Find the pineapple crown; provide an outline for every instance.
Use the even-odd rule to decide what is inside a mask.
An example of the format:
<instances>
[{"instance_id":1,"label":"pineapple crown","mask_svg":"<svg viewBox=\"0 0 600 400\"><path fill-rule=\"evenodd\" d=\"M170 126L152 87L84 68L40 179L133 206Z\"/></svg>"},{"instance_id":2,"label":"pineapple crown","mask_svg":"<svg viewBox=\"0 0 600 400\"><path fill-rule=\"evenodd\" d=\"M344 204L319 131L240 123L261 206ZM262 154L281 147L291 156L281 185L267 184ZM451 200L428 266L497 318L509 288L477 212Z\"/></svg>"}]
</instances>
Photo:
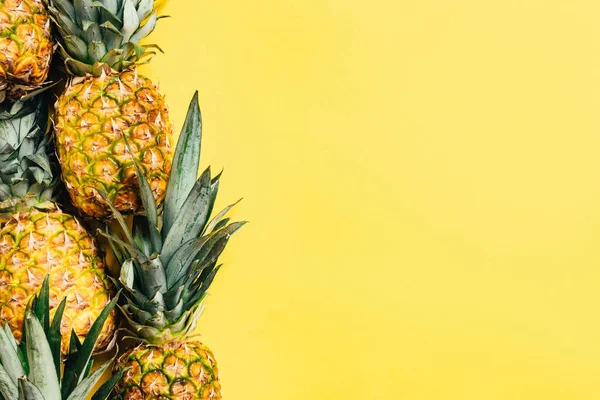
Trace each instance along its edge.
<instances>
[{"instance_id":1,"label":"pineapple crown","mask_svg":"<svg viewBox=\"0 0 600 400\"><path fill-rule=\"evenodd\" d=\"M57 165L53 156L50 136L48 132L48 95L44 93L27 100L0 106L0 220L5 213L11 213L21 205L44 209L54 207L52 201L54 188L58 182Z\"/></svg>"},{"instance_id":2,"label":"pineapple crown","mask_svg":"<svg viewBox=\"0 0 600 400\"><path fill-rule=\"evenodd\" d=\"M117 297L103 310L92 326L86 339L81 343L74 332L71 333L70 346L61 379L61 338L60 327L66 303L65 297L60 304L51 322L50 314L48 277L46 277L40 291L28 305L25 314L22 342L18 345L7 323L0 330L0 398L7 400L19 399L26 400L85 400L92 392L94 387L113 360L108 361L91 373L93 361L91 357L94 346L105 322L116 303ZM123 372L119 372L113 376L96 391L91 400L106 400Z\"/></svg>"},{"instance_id":3,"label":"pineapple crown","mask_svg":"<svg viewBox=\"0 0 600 400\"><path fill-rule=\"evenodd\" d=\"M55 32L60 54L69 73L80 76L89 74L98 75L111 69L120 71L145 62L156 52L151 49L161 50L155 45L139 45L139 42L153 31L159 18L154 8L154 0L50 0L49 12L56 27Z\"/></svg>"},{"instance_id":4,"label":"pineapple crown","mask_svg":"<svg viewBox=\"0 0 600 400\"><path fill-rule=\"evenodd\" d=\"M121 267L120 277L114 281L124 294L125 302L121 309L132 329L133 337L152 344L159 344L186 336L192 332L203 309L202 303L208 289L220 267L217 261L231 237L245 222L231 222L225 215L236 203L228 206L209 221L219 188L220 174L211 178L210 168L206 169L197 180L202 136L201 118L197 91L190 104L185 122L177 144L172 170L166 192L162 214L159 219L158 207L150 187L139 166L133 161L137 174L145 215L135 215L131 231L124 218L101 190L100 194L109 205L122 233L117 234L108 228L100 233L108 239L116 259Z\"/></svg>"}]
</instances>

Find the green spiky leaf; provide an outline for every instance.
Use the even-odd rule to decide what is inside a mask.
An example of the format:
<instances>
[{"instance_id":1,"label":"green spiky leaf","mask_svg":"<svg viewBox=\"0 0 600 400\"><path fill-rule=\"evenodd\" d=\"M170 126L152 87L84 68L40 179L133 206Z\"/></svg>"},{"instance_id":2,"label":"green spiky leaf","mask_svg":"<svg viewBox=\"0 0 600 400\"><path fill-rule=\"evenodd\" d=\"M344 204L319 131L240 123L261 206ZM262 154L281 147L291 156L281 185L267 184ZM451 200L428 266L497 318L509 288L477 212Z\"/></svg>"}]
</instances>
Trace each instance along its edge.
<instances>
[{"instance_id":1,"label":"green spiky leaf","mask_svg":"<svg viewBox=\"0 0 600 400\"><path fill-rule=\"evenodd\" d=\"M48 397L42 393L42 391L32 383L33 382L28 381L26 377L20 377L18 382L19 386L19 390L18 397L19 400L45 400L49 398L54 399L60 399L57 397Z\"/></svg>"},{"instance_id":2,"label":"green spiky leaf","mask_svg":"<svg viewBox=\"0 0 600 400\"><path fill-rule=\"evenodd\" d=\"M62 320L66 305L66 296L56 309L52 323L49 329L48 337L48 341L50 346L54 361L55 365L57 371L60 371L61 361L61 344L62 336L60 330Z\"/></svg>"},{"instance_id":3,"label":"green spiky leaf","mask_svg":"<svg viewBox=\"0 0 600 400\"><path fill-rule=\"evenodd\" d=\"M65 365L64 378L62 388L63 395L71 393L80 381L86 370L99 335L106 320L114 308L119 296L118 293L102 311L90 329L79 351L77 360L73 363L72 368L68 368Z\"/></svg>"},{"instance_id":4,"label":"green spiky leaf","mask_svg":"<svg viewBox=\"0 0 600 400\"><path fill-rule=\"evenodd\" d=\"M27 333L27 355L30 368L28 379L41 393L46 399L61 399L61 389L58 382L58 376L53 359L52 352L48 343L45 339L45 332L40 322L32 312L27 311L25 315L24 325L24 329Z\"/></svg>"},{"instance_id":5,"label":"green spiky leaf","mask_svg":"<svg viewBox=\"0 0 600 400\"><path fill-rule=\"evenodd\" d=\"M168 183L165 196L163 218L163 239L165 239L174 223L183 203L194 186L198 172L200 159L202 132L202 127L201 114L198 102L198 92L196 91L189 106L183 128L179 137L172 164L171 174Z\"/></svg>"},{"instance_id":6,"label":"green spiky leaf","mask_svg":"<svg viewBox=\"0 0 600 400\"><path fill-rule=\"evenodd\" d=\"M164 240L163 249L161 253L161 258L165 264L169 263L170 259L174 253L184 242L190 238L197 237L203 230L209 215L211 197L210 182L210 169L206 169L196 183L181 207L181 209L175 220L171 229Z\"/></svg>"}]
</instances>

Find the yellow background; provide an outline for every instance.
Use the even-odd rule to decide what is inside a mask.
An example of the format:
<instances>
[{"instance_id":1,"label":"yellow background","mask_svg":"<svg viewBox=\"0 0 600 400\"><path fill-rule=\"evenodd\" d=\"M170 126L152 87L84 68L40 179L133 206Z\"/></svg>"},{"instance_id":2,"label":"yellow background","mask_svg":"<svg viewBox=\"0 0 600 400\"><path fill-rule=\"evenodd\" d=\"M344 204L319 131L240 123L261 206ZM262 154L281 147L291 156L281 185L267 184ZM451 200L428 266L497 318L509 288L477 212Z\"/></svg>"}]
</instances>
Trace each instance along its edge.
<instances>
[{"instance_id":1,"label":"yellow background","mask_svg":"<svg viewBox=\"0 0 600 400\"><path fill-rule=\"evenodd\" d=\"M163 21L151 39L166 51L144 69L162 85L178 131L194 88L199 90L204 122L203 166L225 167L220 205L245 197L234 217L252 221L232 241L197 331L218 356L226 400L372 400L376 399L449 400L584 400L600 398L600 103L600 3L595 0L400 0L396 1L318 0L211 1L173 0L162 10L173 17Z\"/></svg>"}]
</instances>

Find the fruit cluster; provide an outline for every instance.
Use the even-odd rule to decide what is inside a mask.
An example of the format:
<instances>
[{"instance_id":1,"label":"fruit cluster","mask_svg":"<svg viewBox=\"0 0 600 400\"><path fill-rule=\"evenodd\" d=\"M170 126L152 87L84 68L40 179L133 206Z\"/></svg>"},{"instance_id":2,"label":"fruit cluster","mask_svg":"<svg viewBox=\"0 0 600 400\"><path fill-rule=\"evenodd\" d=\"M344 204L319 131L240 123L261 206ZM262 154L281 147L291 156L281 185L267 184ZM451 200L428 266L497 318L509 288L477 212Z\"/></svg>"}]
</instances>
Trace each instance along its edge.
<instances>
[{"instance_id":1,"label":"fruit cluster","mask_svg":"<svg viewBox=\"0 0 600 400\"><path fill-rule=\"evenodd\" d=\"M173 147L173 130L164 98L152 81L138 72L137 66L148 61L159 47L141 43L154 29L159 17L153 0L0 0L0 400L45 400L124 399L222 399L219 374L214 355L207 346L191 338L208 289L221 265L217 262L230 238L245 222L232 222L226 215L234 204L213 215L220 179L207 169L199 175L202 128L197 92L192 99L177 144ZM93 370L93 354L112 351L119 335L124 339L112 360ZM98 382L112 364L113 376L94 392ZM115 266L109 269L103 255L112 254ZM51 92L58 94L53 108L50 104Z\"/></svg>"}]
</instances>

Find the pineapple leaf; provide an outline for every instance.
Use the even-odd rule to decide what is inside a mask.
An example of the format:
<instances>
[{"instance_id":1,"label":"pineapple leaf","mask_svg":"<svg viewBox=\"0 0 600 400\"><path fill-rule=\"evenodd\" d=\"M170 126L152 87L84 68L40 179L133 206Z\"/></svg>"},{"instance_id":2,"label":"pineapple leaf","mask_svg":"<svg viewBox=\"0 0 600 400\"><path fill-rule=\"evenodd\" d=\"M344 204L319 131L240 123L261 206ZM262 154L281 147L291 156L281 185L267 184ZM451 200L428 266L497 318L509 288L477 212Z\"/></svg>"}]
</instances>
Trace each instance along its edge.
<instances>
[{"instance_id":1,"label":"pineapple leaf","mask_svg":"<svg viewBox=\"0 0 600 400\"><path fill-rule=\"evenodd\" d=\"M101 230L97 230L98 234L112 241L116 244L122 247L131 253L131 255L138 259L142 260L146 260L148 259L145 254L138 250L135 246L135 242L133 246L132 246L120 239L114 236L107 234Z\"/></svg>"},{"instance_id":2,"label":"pineapple leaf","mask_svg":"<svg viewBox=\"0 0 600 400\"><path fill-rule=\"evenodd\" d=\"M34 400L59 399L59 397L46 397L32 382L28 381L26 377L24 376L19 378L18 385L19 383L19 393L18 400Z\"/></svg>"},{"instance_id":3,"label":"pineapple leaf","mask_svg":"<svg viewBox=\"0 0 600 400\"><path fill-rule=\"evenodd\" d=\"M12 331L9 325L8 324L4 324L4 331L10 342L15 350L15 352L18 348L18 345L12 333Z\"/></svg>"},{"instance_id":4,"label":"pineapple leaf","mask_svg":"<svg viewBox=\"0 0 600 400\"><path fill-rule=\"evenodd\" d=\"M123 216L117 209L109 198L105 191L98 188L95 188L100 195L107 203L111 209L113 215L119 224L130 246L134 246L134 241L128 226Z\"/></svg>"},{"instance_id":5,"label":"pineapple leaf","mask_svg":"<svg viewBox=\"0 0 600 400\"><path fill-rule=\"evenodd\" d=\"M125 0L124 4L123 15L123 26L121 30L125 42L128 42L135 31L138 27L140 23L134 4L133 0Z\"/></svg>"},{"instance_id":6,"label":"pineapple leaf","mask_svg":"<svg viewBox=\"0 0 600 400\"><path fill-rule=\"evenodd\" d=\"M173 320L177 318L182 314L183 310L184 304L183 300L180 299L177 304L169 310L165 311L165 315L168 321Z\"/></svg>"},{"instance_id":7,"label":"pineapple leaf","mask_svg":"<svg viewBox=\"0 0 600 400\"><path fill-rule=\"evenodd\" d=\"M91 370L92 370L94 362L94 360L95 359L91 358L90 359L84 370L84 371L79 380L80 383L81 381L89 376Z\"/></svg>"},{"instance_id":8,"label":"pineapple leaf","mask_svg":"<svg viewBox=\"0 0 600 400\"><path fill-rule=\"evenodd\" d=\"M143 282L142 289L146 289L145 294L150 297L152 297L152 292L156 290L160 293L166 292L167 288L167 279L165 274L165 270L159 257L148 258L147 262L141 263L142 277Z\"/></svg>"},{"instance_id":9,"label":"pineapple leaf","mask_svg":"<svg viewBox=\"0 0 600 400\"><path fill-rule=\"evenodd\" d=\"M168 309L172 309L176 307L177 305L181 300L182 294L184 290L184 285L180 285L171 289L166 293L164 294L165 304Z\"/></svg>"},{"instance_id":10,"label":"pineapple leaf","mask_svg":"<svg viewBox=\"0 0 600 400\"><path fill-rule=\"evenodd\" d=\"M148 298L142 293L134 287L129 287L124 284L120 279L118 281L111 277L111 281L118 287L124 290L123 295L128 299L133 299L136 304L143 304L147 302Z\"/></svg>"},{"instance_id":11,"label":"pineapple leaf","mask_svg":"<svg viewBox=\"0 0 600 400\"><path fill-rule=\"evenodd\" d=\"M4 332L12 345L14 349L21 364L22 369L25 373L22 375L27 375L29 371L29 365L28 367L26 356L22 350L25 346L25 343L23 343L24 337L20 345L16 342L11 329L8 324L4 324Z\"/></svg>"},{"instance_id":12,"label":"pineapple leaf","mask_svg":"<svg viewBox=\"0 0 600 400\"><path fill-rule=\"evenodd\" d=\"M109 65L113 65L119 63L122 57L122 50L120 49L113 49L108 52L105 55L101 61L101 62ZM116 37L115 40L118 41L120 40L120 37Z\"/></svg>"},{"instance_id":13,"label":"pineapple leaf","mask_svg":"<svg viewBox=\"0 0 600 400\"><path fill-rule=\"evenodd\" d=\"M0 367L3 367L8 376L14 385L16 383L18 378L26 374L25 370L24 370L13 343L14 338L11 331L10 338L4 329L0 329L0 358L1 362ZM0 373L0 392L2 392L1 388L3 379Z\"/></svg>"},{"instance_id":14,"label":"pineapple leaf","mask_svg":"<svg viewBox=\"0 0 600 400\"><path fill-rule=\"evenodd\" d=\"M98 9L92 6L92 0L73 0L73 5L77 16L79 21L83 24L84 21L98 22Z\"/></svg>"},{"instance_id":15,"label":"pineapple leaf","mask_svg":"<svg viewBox=\"0 0 600 400\"><path fill-rule=\"evenodd\" d=\"M217 231L221 229L227 225L230 221L230 218L225 218L217 223L212 231ZM208 233L208 228L207 231Z\"/></svg>"},{"instance_id":16,"label":"pineapple leaf","mask_svg":"<svg viewBox=\"0 0 600 400\"><path fill-rule=\"evenodd\" d=\"M87 396L102 376L105 371L110 365L114 359L110 360L99 367L90 375L80 382L66 400L85 400Z\"/></svg>"},{"instance_id":17,"label":"pineapple leaf","mask_svg":"<svg viewBox=\"0 0 600 400\"><path fill-rule=\"evenodd\" d=\"M61 344L62 336L60 330L62 320L64 312L66 305L66 297L64 297L56 310L52 323L49 329L49 334L47 335L49 344L52 352L56 370L60 372L61 362Z\"/></svg>"},{"instance_id":18,"label":"pineapple leaf","mask_svg":"<svg viewBox=\"0 0 600 400\"><path fill-rule=\"evenodd\" d=\"M155 13L151 15L151 16L145 24L141 27L131 36L130 41L135 44L139 43L143 39L153 32L155 28L157 21L157 14Z\"/></svg>"},{"instance_id":19,"label":"pineapple leaf","mask_svg":"<svg viewBox=\"0 0 600 400\"><path fill-rule=\"evenodd\" d=\"M177 321L172 322L171 327L171 331L178 332L183 335L187 337L186 331L189 331L190 325L195 324L194 318L199 317L203 310L202 299L193 305L184 307L184 311Z\"/></svg>"},{"instance_id":20,"label":"pineapple leaf","mask_svg":"<svg viewBox=\"0 0 600 400\"><path fill-rule=\"evenodd\" d=\"M61 391L58 378L60 371L56 371L55 366L50 347L46 339L44 330L40 322L37 318L30 310L25 313L24 329L27 333L27 343L26 341L27 355L30 368L28 377L32 384L39 389L44 398L51 399L61 399Z\"/></svg>"},{"instance_id":21,"label":"pineapple leaf","mask_svg":"<svg viewBox=\"0 0 600 400\"><path fill-rule=\"evenodd\" d=\"M133 289L133 286L135 279L133 264L133 262L131 259L126 261L122 264L121 268L119 280L121 284L125 286L129 289Z\"/></svg>"},{"instance_id":22,"label":"pineapple leaf","mask_svg":"<svg viewBox=\"0 0 600 400\"><path fill-rule=\"evenodd\" d=\"M209 223L206 228L205 233L209 233L214 230L218 230L217 226L219 223L223 218L233 207L239 203L243 199L240 199L234 203L229 205L216 215Z\"/></svg>"},{"instance_id":23,"label":"pineapple leaf","mask_svg":"<svg viewBox=\"0 0 600 400\"><path fill-rule=\"evenodd\" d=\"M154 5L154 0L139 0L139 5L138 3L137 12L138 18L141 22L142 21L152 12Z\"/></svg>"},{"instance_id":24,"label":"pineapple leaf","mask_svg":"<svg viewBox=\"0 0 600 400\"><path fill-rule=\"evenodd\" d=\"M128 304L122 307L118 307L121 309L123 315L127 316L128 319L130 315L134 315L136 320L145 321L151 318L153 316L150 312L143 310L132 304ZM130 323L134 323L133 320L129 320Z\"/></svg>"},{"instance_id":25,"label":"pineapple leaf","mask_svg":"<svg viewBox=\"0 0 600 400\"><path fill-rule=\"evenodd\" d=\"M116 0L104 0L100 1L94 1L91 3L92 7L99 8L101 13L101 20L106 20L106 13L111 18L120 22L122 22L116 14L118 13L117 4Z\"/></svg>"},{"instance_id":26,"label":"pineapple leaf","mask_svg":"<svg viewBox=\"0 0 600 400\"><path fill-rule=\"evenodd\" d=\"M110 247L119 265L122 265L126 259L130 258L130 254L125 255L123 249L119 246L118 246L113 242L112 237L114 234L108 225L106 227L106 233L101 233L101 235L107 238Z\"/></svg>"},{"instance_id":27,"label":"pineapple leaf","mask_svg":"<svg viewBox=\"0 0 600 400\"><path fill-rule=\"evenodd\" d=\"M146 215L147 223L147 227L152 244L153 251L148 254L149 255L155 252L161 252L162 240L158 227L158 214L156 204L153 193L146 178L135 159L132 152L127 139L125 135L123 135L128 150L132 157L133 164L135 168L140 191L140 194Z\"/></svg>"},{"instance_id":28,"label":"pineapple leaf","mask_svg":"<svg viewBox=\"0 0 600 400\"><path fill-rule=\"evenodd\" d=\"M146 217L141 215L137 215L133 217L132 232L135 244L148 258L154 253L153 246L150 239L150 230L148 226L148 221Z\"/></svg>"},{"instance_id":29,"label":"pineapple leaf","mask_svg":"<svg viewBox=\"0 0 600 400\"><path fill-rule=\"evenodd\" d=\"M8 372L2 364L0 364L0 394L6 399L16 399L18 395L18 389L15 383L11 378ZM5 351L2 349L3 353Z\"/></svg>"},{"instance_id":30,"label":"pineapple leaf","mask_svg":"<svg viewBox=\"0 0 600 400\"><path fill-rule=\"evenodd\" d=\"M170 259L175 252L187 238L193 238L198 236L203 230L209 216L208 214L210 207L211 198L210 181L210 170L208 167L198 180L182 205L180 211L175 219L172 227L165 238L161 257L164 263L168 266Z\"/></svg>"},{"instance_id":31,"label":"pineapple leaf","mask_svg":"<svg viewBox=\"0 0 600 400\"><path fill-rule=\"evenodd\" d=\"M91 400L106 400L110 395L112 391L116 384L120 381L122 376L124 372L130 369L129 367L127 368L121 369L113 374L104 384L100 386L100 387L93 396Z\"/></svg>"},{"instance_id":32,"label":"pineapple leaf","mask_svg":"<svg viewBox=\"0 0 600 400\"><path fill-rule=\"evenodd\" d=\"M43 328L44 332L48 332L50 324L49 317L49 285L48 276L47 274L43 281L40 291L38 295L34 297L33 302L33 310L36 316L40 322Z\"/></svg>"},{"instance_id":33,"label":"pineapple leaf","mask_svg":"<svg viewBox=\"0 0 600 400\"><path fill-rule=\"evenodd\" d=\"M65 365L64 378L63 377L62 392L64 398L73 391L84 375L99 335L106 320L114 308L120 294L120 290L115 297L111 301L102 311L90 329L77 355L77 358L72 366Z\"/></svg>"},{"instance_id":34,"label":"pineapple leaf","mask_svg":"<svg viewBox=\"0 0 600 400\"><path fill-rule=\"evenodd\" d=\"M123 37L122 34L118 28L110 21L105 21L104 23L100 24L100 27L112 32L120 37L119 45L114 47L117 47L116 48L112 48L111 51L118 50L118 48L122 42ZM114 46L111 46L109 47L113 47Z\"/></svg>"},{"instance_id":35,"label":"pineapple leaf","mask_svg":"<svg viewBox=\"0 0 600 400\"><path fill-rule=\"evenodd\" d=\"M95 41L102 41L102 35L99 26L97 22L84 21L82 26L84 35L83 37L88 44L88 49L89 47L89 43ZM88 51L89 54L89 49Z\"/></svg>"},{"instance_id":36,"label":"pineapple leaf","mask_svg":"<svg viewBox=\"0 0 600 400\"><path fill-rule=\"evenodd\" d=\"M55 5L57 8L61 13L66 15L73 21L77 22L75 10L73 4L68 0L52 0L52 5Z\"/></svg>"},{"instance_id":37,"label":"pineapple leaf","mask_svg":"<svg viewBox=\"0 0 600 400\"><path fill-rule=\"evenodd\" d=\"M229 235L223 236L214 242L213 246L209 246L209 243L206 244L209 249L201 259L199 256L199 271L204 272L206 267L216 263L219 257L222 253L226 246L230 236ZM205 282L201 281L203 280L199 278L198 282L205 286ZM200 273L200 277L202 276Z\"/></svg>"},{"instance_id":38,"label":"pineapple leaf","mask_svg":"<svg viewBox=\"0 0 600 400\"><path fill-rule=\"evenodd\" d=\"M63 381L61 390L62 390L63 397L67 394L66 391L64 380L67 375L67 371L72 370L76 361L78 357L78 353L81 348L81 343L76 334L74 330L72 329L70 334L70 338L68 351L68 355L64 365L63 376Z\"/></svg>"},{"instance_id":39,"label":"pineapple leaf","mask_svg":"<svg viewBox=\"0 0 600 400\"><path fill-rule=\"evenodd\" d=\"M65 58L66 51L59 47L63 56L67 70L72 74L77 75L85 75L91 73L92 69L89 65L67 56ZM87 52L86 54L86 60L87 58Z\"/></svg>"},{"instance_id":40,"label":"pineapple leaf","mask_svg":"<svg viewBox=\"0 0 600 400\"><path fill-rule=\"evenodd\" d=\"M195 184L196 178L198 173L201 147L202 129L201 113L198 102L198 92L196 91L189 106L183 128L179 137L172 163L172 171L167 186L164 204L163 217L163 230L162 228L163 239L165 239L175 221L183 203Z\"/></svg>"},{"instance_id":41,"label":"pineapple leaf","mask_svg":"<svg viewBox=\"0 0 600 400\"><path fill-rule=\"evenodd\" d=\"M203 265L207 262L213 262L207 260L216 260L224 249L230 237L248 222L242 221L240 222L235 222L214 233L202 248L197 255L197 259L199 259Z\"/></svg>"},{"instance_id":42,"label":"pineapple leaf","mask_svg":"<svg viewBox=\"0 0 600 400\"><path fill-rule=\"evenodd\" d=\"M189 270L189 267L200 250L210 236L203 236L190 240L179 247L171 258L166 269L168 286L171 287Z\"/></svg>"},{"instance_id":43,"label":"pineapple leaf","mask_svg":"<svg viewBox=\"0 0 600 400\"><path fill-rule=\"evenodd\" d=\"M107 51L106 45L101 41L90 41L88 45L88 53L91 59L95 60L93 61L100 60L103 58Z\"/></svg>"},{"instance_id":44,"label":"pineapple leaf","mask_svg":"<svg viewBox=\"0 0 600 400\"><path fill-rule=\"evenodd\" d=\"M200 278L203 283L199 289L189 302L191 304L197 303L201 302L206 293L207 289L211 285L214 278L221 267L221 265L214 267L214 265L205 269L206 277Z\"/></svg>"},{"instance_id":45,"label":"pineapple leaf","mask_svg":"<svg viewBox=\"0 0 600 400\"><path fill-rule=\"evenodd\" d=\"M63 36L64 45L68 52L72 54L79 59L88 60L88 56L87 47L86 43L78 37L73 35Z\"/></svg>"},{"instance_id":46,"label":"pineapple leaf","mask_svg":"<svg viewBox=\"0 0 600 400\"><path fill-rule=\"evenodd\" d=\"M79 36L83 34L82 30L74 23L72 19L63 13L57 12L59 11L53 8L54 7L49 7L50 11L57 16L55 17L51 17L60 31L62 36L72 35Z\"/></svg>"}]
</instances>

